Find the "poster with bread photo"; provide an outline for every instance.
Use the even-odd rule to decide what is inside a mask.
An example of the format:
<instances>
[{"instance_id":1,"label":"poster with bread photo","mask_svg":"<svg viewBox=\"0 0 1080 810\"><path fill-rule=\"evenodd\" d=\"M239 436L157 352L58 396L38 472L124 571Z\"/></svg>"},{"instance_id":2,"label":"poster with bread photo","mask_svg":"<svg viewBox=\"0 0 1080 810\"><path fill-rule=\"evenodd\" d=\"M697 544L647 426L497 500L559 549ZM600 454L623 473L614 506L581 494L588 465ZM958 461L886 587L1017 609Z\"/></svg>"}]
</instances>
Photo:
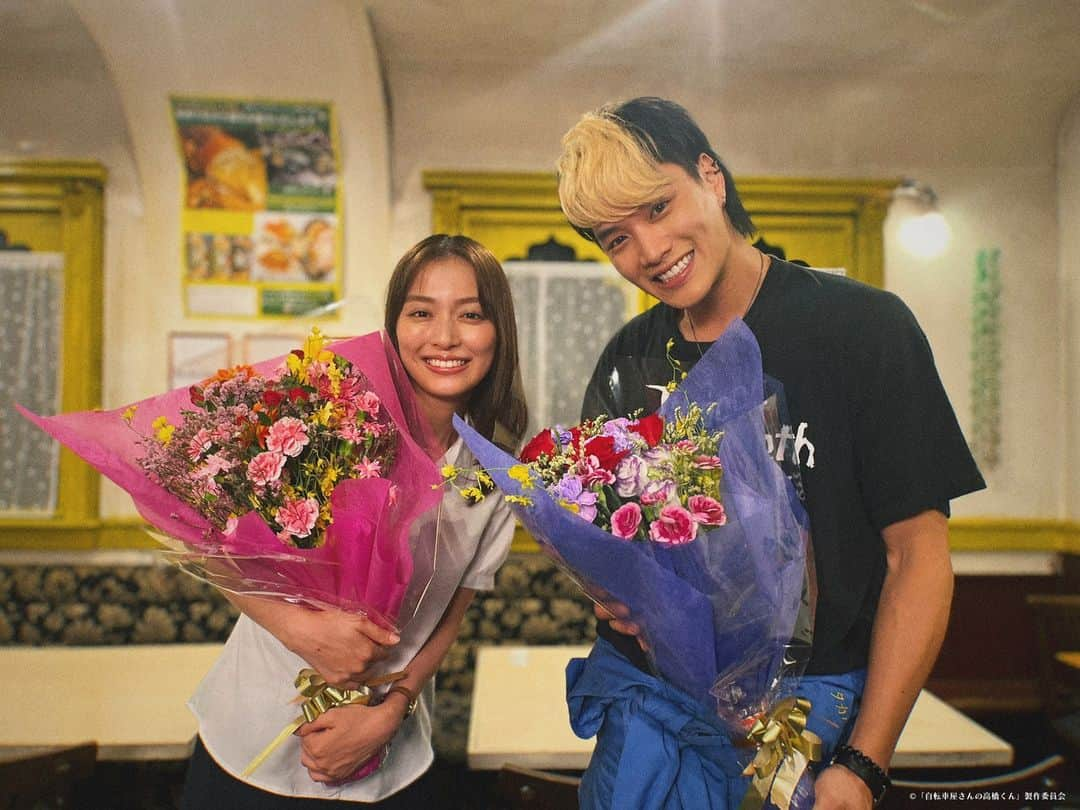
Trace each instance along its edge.
<instances>
[{"instance_id":1,"label":"poster with bread photo","mask_svg":"<svg viewBox=\"0 0 1080 810\"><path fill-rule=\"evenodd\" d=\"M341 297L341 201L333 110L331 103L184 97L172 96L171 104L183 174L181 223L186 314L194 316L283 318L325 308Z\"/></svg>"}]
</instances>

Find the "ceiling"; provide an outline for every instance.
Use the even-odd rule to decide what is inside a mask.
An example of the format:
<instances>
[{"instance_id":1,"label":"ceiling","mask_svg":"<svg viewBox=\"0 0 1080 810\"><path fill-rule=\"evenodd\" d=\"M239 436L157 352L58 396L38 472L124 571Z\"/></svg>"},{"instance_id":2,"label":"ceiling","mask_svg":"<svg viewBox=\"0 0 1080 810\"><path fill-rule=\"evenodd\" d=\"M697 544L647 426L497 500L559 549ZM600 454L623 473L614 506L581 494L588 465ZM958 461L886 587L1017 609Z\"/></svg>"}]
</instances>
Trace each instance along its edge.
<instances>
[{"instance_id":1,"label":"ceiling","mask_svg":"<svg viewBox=\"0 0 1080 810\"><path fill-rule=\"evenodd\" d=\"M688 67L707 76L720 69L738 72L793 73L813 72L873 75L883 70L993 76L1014 74L1080 83L1080 2L1076 0L746 0L428 0L422 2L368 0L379 46L389 65L438 69L450 61L508 70L563 64L582 72L645 67L662 75L682 74Z\"/></svg>"},{"instance_id":2,"label":"ceiling","mask_svg":"<svg viewBox=\"0 0 1080 810\"><path fill-rule=\"evenodd\" d=\"M695 113L705 108L703 126L716 128L719 115L751 117L754 109L769 105L794 120L825 116L836 119L832 133L849 163L854 150L892 150L906 159L904 139L923 139L915 157L938 145L954 166L969 160L996 166L1024 163L1026 154L1037 154L1040 164L1052 157L1063 117L1080 90L1080 0L622 0L429 0L425 2L366 0L388 86L391 110L406 109L413 124L420 109L443 94L453 98L463 116L484 114L498 99L520 115L523 106L512 98L537 88L533 114L541 128L553 116L568 122L567 111L589 109L598 91L602 101L653 92L683 101ZM851 125L858 123L865 146L848 147ZM544 97L543 86L558 87L559 102Z\"/></svg>"}]
</instances>

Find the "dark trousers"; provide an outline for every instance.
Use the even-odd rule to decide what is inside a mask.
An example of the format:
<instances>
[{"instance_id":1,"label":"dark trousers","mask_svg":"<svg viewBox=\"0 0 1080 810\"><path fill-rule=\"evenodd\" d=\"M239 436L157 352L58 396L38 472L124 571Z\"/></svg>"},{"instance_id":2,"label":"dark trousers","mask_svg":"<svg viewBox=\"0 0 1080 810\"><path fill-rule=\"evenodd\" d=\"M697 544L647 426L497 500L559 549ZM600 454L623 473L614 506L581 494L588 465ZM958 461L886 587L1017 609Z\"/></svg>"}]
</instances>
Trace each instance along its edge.
<instances>
[{"instance_id":1,"label":"dark trousers","mask_svg":"<svg viewBox=\"0 0 1080 810\"><path fill-rule=\"evenodd\" d=\"M329 810L336 807L369 807L381 810L432 810L441 806L431 784L430 772L400 791L378 802L371 803L282 796L264 791L238 780L222 769L208 753L200 738L196 738L196 745L190 760L181 805L182 810Z\"/></svg>"}]
</instances>

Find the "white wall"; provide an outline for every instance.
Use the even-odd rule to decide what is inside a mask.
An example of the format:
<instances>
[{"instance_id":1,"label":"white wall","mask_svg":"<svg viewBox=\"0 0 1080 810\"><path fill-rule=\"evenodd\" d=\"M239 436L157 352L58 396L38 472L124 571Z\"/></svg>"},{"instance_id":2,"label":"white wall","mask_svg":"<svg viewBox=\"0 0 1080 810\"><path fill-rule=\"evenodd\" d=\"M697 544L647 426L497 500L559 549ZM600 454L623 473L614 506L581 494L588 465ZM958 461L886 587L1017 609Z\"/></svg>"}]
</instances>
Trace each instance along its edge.
<instances>
[{"instance_id":1,"label":"white wall","mask_svg":"<svg viewBox=\"0 0 1080 810\"><path fill-rule=\"evenodd\" d=\"M989 489L954 502L955 516L1063 517L1065 457L1059 420L1044 417L1065 408L1061 380L1063 352L1057 244L1055 144L1033 127L989 136L971 123L975 99L952 120L942 114L956 88L935 88L933 77L884 78L872 88L786 76L774 77L769 98L755 97L740 77L708 86L660 86L630 74L578 76L556 64L549 75L494 76L482 69L400 72L392 90L394 105L393 251L402 250L430 229L430 199L422 187L421 172L427 169L552 170L561 136L583 112L605 102L645 94L665 95L687 106L736 175L892 178L912 176L935 188L954 235L946 253L933 261L912 257L897 244L898 215L886 219L886 284L911 306L931 341L942 378L964 430L970 431L971 304L976 255L981 248L1000 247L1003 282L1003 367L1002 464L986 473ZM1080 135L1074 137L1076 186L1080 181ZM1018 99L1022 115L1034 103ZM1080 189L1073 202L1080 207Z\"/></svg>"},{"instance_id":2,"label":"white wall","mask_svg":"<svg viewBox=\"0 0 1080 810\"><path fill-rule=\"evenodd\" d=\"M679 83L658 85L647 64L621 65L584 74L575 61L596 43L582 38L541 64L508 73L448 53L438 70L404 63L391 52L393 115L388 120L370 26L359 2L348 0L140 0L30 0L0 9L0 24L18 7L18 42L0 26L0 155L16 155L19 141L37 141L37 156L97 158L110 169L107 205L105 404L112 407L164 388L165 333L180 329L227 330L239 335L252 328L243 322L187 319L182 315L179 228L182 173L168 110L169 93L331 100L336 105L341 139L346 216L346 323L357 331L379 326L381 295L394 258L430 230L432 208L419 178L424 169L551 170L561 134L586 110L608 101L649 93L674 97L691 109L737 176L914 177L935 187L955 235L946 255L930 262L914 259L898 248L895 216L886 221L886 284L909 302L929 336L962 426L970 427L970 308L975 256L980 248L1000 247L1003 278L1003 465L989 474L990 490L956 502L956 515L1057 518L1080 515L1080 432L1073 425L1080 402L1080 284L1075 280L1080 218L1080 105L1075 104L1059 133L1037 88L1008 84L991 117L976 77L962 87L916 69L856 81L817 64L798 75L745 75L730 66L712 68L714 54L679 54L688 67ZM129 513L128 500L110 489L103 497L106 514Z\"/></svg>"},{"instance_id":3,"label":"white wall","mask_svg":"<svg viewBox=\"0 0 1080 810\"><path fill-rule=\"evenodd\" d=\"M139 0L43 0L18 6L24 12L12 19L24 31L46 19L52 24L41 38L53 46L51 64L42 50L23 54L30 62L18 65L21 81L6 71L0 83L5 120L18 121L19 136L0 140L0 148L10 152L18 140L38 140L42 145L35 157L62 156L99 159L109 167L105 321L105 407L114 407L165 389L167 333L174 330L228 331L236 337L250 331L279 329L274 324L185 318L182 305L180 231L182 167L170 115L170 93L333 101L339 127L346 220L343 327L356 333L380 327L381 299L389 271L389 143L381 77L368 19L359 4L340 0L298 3L287 0ZM102 498L104 515L132 513L128 497L107 483ZM58 31L72 48L57 41Z\"/></svg>"}]
</instances>

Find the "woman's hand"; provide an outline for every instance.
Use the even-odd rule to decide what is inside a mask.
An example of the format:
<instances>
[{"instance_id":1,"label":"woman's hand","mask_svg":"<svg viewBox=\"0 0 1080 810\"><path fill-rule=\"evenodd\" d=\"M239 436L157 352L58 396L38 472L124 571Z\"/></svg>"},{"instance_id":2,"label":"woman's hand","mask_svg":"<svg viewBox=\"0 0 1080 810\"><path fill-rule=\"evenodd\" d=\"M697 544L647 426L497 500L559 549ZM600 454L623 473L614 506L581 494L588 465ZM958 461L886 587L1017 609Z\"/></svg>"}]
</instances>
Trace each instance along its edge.
<instances>
[{"instance_id":1,"label":"woman's hand","mask_svg":"<svg viewBox=\"0 0 1080 810\"><path fill-rule=\"evenodd\" d=\"M399 635L377 625L367 617L332 609L318 610L299 607L290 619L282 640L288 648L301 657L329 683L342 688L356 688L364 681L368 669L388 655L388 648L398 643Z\"/></svg>"},{"instance_id":2,"label":"woman's hand","mask_svg":"<svg viewBox=\"0 0 1080 810\"><path fill-rule=\"evenodd\" d=\"M357 771L359 767L381 751L395 734L403 719L403 709L396 703L386 703L373 707L356 705L339 707L328 711L298 729L296 734L302 738L301 764L307 769L312 780L321 783L332 783L346 779Z\"/></svg>"}]
</instances>

